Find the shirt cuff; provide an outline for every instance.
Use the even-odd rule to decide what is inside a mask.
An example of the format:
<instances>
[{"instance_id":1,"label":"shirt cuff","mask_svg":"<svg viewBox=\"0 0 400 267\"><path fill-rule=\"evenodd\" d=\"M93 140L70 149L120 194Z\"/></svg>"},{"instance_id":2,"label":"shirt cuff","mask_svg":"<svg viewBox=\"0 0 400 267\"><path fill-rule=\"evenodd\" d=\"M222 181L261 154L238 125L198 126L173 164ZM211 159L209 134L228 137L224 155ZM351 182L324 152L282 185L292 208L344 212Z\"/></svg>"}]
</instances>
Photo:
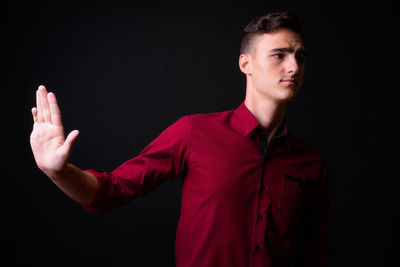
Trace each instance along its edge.
<instances>
[{"instance_id":1,"label":"shirt cuff","mask_svg":"<svg viewBox=\"0 0 400 267\"><path fill-rule=\"evenodd\" d=\"M111 208L109 208L102 204L101 198L103 191L104 186L103 186L106 181L108 175L105 171L101 170L93 169L89 169L91 170L84 170L94 175L98 182L99 186L94 199L91 204L87 205L82 205L85 209L91 213L98 214L102 214L107 213L111 211Z\"/></svg>"}]
</instances>

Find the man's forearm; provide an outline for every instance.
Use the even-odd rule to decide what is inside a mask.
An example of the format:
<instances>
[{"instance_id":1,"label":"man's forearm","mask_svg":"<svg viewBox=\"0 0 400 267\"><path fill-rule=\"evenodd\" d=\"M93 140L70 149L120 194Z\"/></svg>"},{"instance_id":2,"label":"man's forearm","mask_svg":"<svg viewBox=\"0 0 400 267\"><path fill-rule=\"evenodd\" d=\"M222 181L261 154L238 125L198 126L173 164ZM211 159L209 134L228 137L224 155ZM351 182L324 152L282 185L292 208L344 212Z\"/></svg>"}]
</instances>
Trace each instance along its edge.
<instances>
[{"instance_id":1,"label":"man's forearm","mask_svg":"<svg viewBox=\"0 0 400 267\"><path fill-rule=\"evenodd\" d=\"M76 201L84 205L87 205L92 203L94 199L97 192L99 186L96 177L92 174L88 172L82 170L72 164L68 163L62 171L51 173L46 173L49 177L63 192Z\"/></svg>"}]
</instances>

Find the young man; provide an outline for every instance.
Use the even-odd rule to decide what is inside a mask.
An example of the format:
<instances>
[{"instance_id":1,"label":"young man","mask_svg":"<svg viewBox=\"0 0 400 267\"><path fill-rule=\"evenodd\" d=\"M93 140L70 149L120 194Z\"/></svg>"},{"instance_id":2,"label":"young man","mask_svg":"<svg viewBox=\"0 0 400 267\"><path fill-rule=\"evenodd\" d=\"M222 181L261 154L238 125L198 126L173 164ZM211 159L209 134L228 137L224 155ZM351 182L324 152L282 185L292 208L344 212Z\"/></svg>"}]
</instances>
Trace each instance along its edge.
<instances>
[{"instance_id":1,"label":"young man","mask_svg":"<svg viewBox=\"0 0 400 267\"><path fill-rule=\"evenodd\" d=\"M83 205L89 212L100 213L107 212L117 206L150 192L167 179L177 179L182 176L182 204L176 239L176 265L180 267L309 266L327 266L329 246L329 205L327 171L325 162L314 149L288 133L284 117L287 103L295 98L300 88L304 73L305 51L300 34L300 22L295 14L287 12L275 12L253 19L244 29L238 66L247 78L245 99L237 109L216 113L184 116L169 127L138 155L109 173L97 170L82 170L68 163L73 144L79 132L74 130L65 138L59 109L54 94L49 92L41 85L37 92L37 107L32 109L34 125L31 137L31 145L38 167L69 196Z\"/></svg>"}]
</instances>

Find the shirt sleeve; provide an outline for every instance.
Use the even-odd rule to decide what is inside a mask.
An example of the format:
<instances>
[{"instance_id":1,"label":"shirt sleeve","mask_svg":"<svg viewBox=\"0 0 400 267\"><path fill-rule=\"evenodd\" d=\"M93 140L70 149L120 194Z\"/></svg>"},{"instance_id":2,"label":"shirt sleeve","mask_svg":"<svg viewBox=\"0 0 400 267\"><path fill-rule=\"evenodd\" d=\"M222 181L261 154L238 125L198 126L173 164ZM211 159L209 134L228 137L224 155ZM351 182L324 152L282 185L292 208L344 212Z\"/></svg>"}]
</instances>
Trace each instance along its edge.
<instances>
[{"instance_id":1,"label":"shirt sleeve","mask_svg":"<svg viewBox=\"0 0 400 267\"><path fill-rule=\"evenodd\" d=\"M184 116L170 126L165 130L135 157L124 163L111 172L96 169L86 170L94 175L98 181L99 187L94 200L90 205L84 205L85 209L92 213L107 213L113 208L122 205L139 196L142 196L152 191L167 179L177 180L185 172L187 160L190 150L190 125L189 116Z\"/></svg>"}]
</instances>

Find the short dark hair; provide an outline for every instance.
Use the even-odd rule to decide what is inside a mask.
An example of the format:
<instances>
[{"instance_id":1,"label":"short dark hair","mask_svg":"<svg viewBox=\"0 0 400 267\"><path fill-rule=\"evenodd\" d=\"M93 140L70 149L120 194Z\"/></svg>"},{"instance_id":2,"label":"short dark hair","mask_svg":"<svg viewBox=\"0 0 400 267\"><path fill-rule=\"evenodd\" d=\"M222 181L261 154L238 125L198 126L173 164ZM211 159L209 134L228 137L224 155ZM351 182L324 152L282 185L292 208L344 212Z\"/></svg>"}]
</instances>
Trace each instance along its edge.
<instances>
[{"instance_id":1,"label":"short dark hair","mask_svg":"<svg viewBox=\"0 0 400 267\"><path fill-rule=\"evenodd\" d=\"M281 11L279 12L271 12L264 15L253 18L245 27L242 32L242 38L241 42L240 53L248 53L251 43L252 39L256 36L265 33L269 33L274 31L280 28L286 28L291 30L301 35L302 26L302 22L300 17L297 13L290 11Z\"/></svg>"}]
</instances>

